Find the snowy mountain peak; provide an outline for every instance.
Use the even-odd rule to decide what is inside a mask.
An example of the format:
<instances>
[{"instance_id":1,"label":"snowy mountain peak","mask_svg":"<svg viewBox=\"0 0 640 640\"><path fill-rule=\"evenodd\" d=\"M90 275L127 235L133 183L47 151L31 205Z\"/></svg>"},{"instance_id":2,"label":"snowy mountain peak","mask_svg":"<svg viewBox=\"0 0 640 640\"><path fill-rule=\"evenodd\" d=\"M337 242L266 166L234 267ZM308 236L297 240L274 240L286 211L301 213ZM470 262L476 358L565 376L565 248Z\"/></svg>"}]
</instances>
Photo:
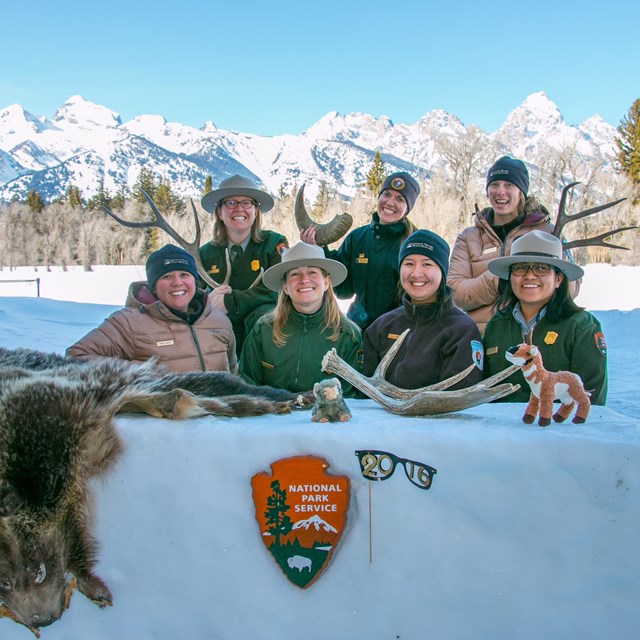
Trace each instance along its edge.
<instances>
[{"instance_id":1,"label":"snowy mountain peak","mask_svg":"<svg viewBox=\"0 0 640 640\"><path fill-rule=\"evenodd\" d=\"M336 128L342 128L342 121L343 117L338 111L331 111L323 116L303 133L303 135L315 138L330 138L333 134Z\"/></svg>"},{"instance_id":2,"label":"snowy mountain peak","mask_svg":"<svg viewBox=\"0 0 640 640\"><path fill-rule=\"evenodd\" d=\"M203 133L208 134L213 133L218 131L218 130L217 126L211 121L209 120L205 122L205 123L200 129Z\"/></svg>"},{"instance_id":3,"label":"snowy mountain peak","mask_svg":"<svg viewBox=\"0 0 640 640\"><path fill-rule=\"evenodd\" d=\"M320 531L337 532L335 528L331 525L318 516L314 515L307 519L298 521L292 527L294 530L304 528L306 531L313 527L316 531Z\"/></svg>"},{"instance_id":4,"label":"snowy mountain peak","mask_svg":"<svg viewBox=\"0 0 640 640\"><path fill-rule=\"evenodd\" d=\"M449 131L459 133L464 129L464 125L460 119L444 110L440 109L435 109L425 114L417 121L416 126L420 129L434 134L441 133L445 131Z\"/></svg>"},{"instance_id":5,"label":"snowy mountain peak","mask_svg":"<svg viewBox=\"0 0 640 640\"><path fill-rule=\"evenodd\" d=\"M557 107L546 95L544 92L538 92L529 96L515 109L509 114L501 129L512 129L517 130L523 135L530 138L547 129L555 127L564 124L564 120Z\"/></svg>"},{"instance_id":6,"label":"snowy mountain peak","mask_svg":"<svg viewBox=\"0 0 640 640\"><path fill-rule=\"evenodd\" d=\"M107 108L86 100L78 95L69 97L57 110L52 119L60 128L74 128L87 129L110 128L116 127L122 124L120 116L116 113Z\"/></svg>"},{"instance_id":7,"label":"snowy mountain peak","mask_svg":"<svg viewBox=\"0 0 640 640\"><path fill-rule=\"evenodd\" d=\"M615 141L618 134L616 129L596 114L586 120L578 127L580 132L595 146L599 148L603 154L615 156L617 152L617 147Z\"/></svg>"},{"instance_id":8,"label":"snowy mountain peak","mask_svg":"<svg viewBox=\"0 0 640 640\"><path fill-rule=\"evenodd\" d=\"M439 109L428 112L413 124L394 123L388 116L330 111L300 135L261 136L219 129L210 120L200 129L167 120L159 115L140 115L123 124L118 113L73 95L56 112L53 121L33 116L17 104L0 110L0 149L10 157L3 157L0 179L0 201L25 198L30 189L37 189L46 201L61 197L70 183L77 186L88 196L94 194L99 184L114 193L123 185L131 189L142 166L168 180L179 195L185 198L199 192L207 175L216 183L234 173L251 176L273 193L307 181L309 198L313 198L322 181L346 199L354 196L366 178L376 150L381 150L388 172L403 170L428 179L426 170L447 180L452 177L450 164L439 151L439 141L448 139L453 146L463 141L469 130L456 116ZM559 152L569 149L585 163L594 163L608 172L615 154L615 130L596 115L578 126L566 125L556 106L542 91L528 97L510 114L501 128L492 134L478 133L490 155L509 153L534 166L552 149Z\"/></svg>"},{"instance_id":9,"label":"snowy mountain peak","mask_svg":"<svg viewBox=\"0 0 640 640\"><path fill-rule=\"evenodd\" d=\"M14 104L5 108L0 111L0 149L10 151L12 148L30 138L49 129L56 129L45 119L40 119L24 109L20 104Z\"/></svg>"}]
</instances>

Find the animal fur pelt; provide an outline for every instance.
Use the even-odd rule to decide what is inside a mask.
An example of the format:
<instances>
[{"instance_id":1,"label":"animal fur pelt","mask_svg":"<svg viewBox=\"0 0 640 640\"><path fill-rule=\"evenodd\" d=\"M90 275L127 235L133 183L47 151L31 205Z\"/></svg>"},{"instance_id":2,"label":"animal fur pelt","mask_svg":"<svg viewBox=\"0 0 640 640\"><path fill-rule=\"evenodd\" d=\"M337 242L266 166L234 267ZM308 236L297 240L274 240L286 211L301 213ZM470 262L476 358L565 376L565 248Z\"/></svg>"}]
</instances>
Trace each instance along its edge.
<instances>
[{"instance_id":1,"label":"animal fur pelt","mask_svg":"<svg viewBox=\"0 0 640 640\"><path fill-rule=\"evenodd\" d=\"M309 409L314 402L313 393L299 394L268 386L251 385L234 375L219 371L171 373L161 365L151 362L140 382L146 384L147 398L124 404L121 412L144 412L156 417L179 419L208 415L240 417L273 413L287 413L294 409ZM80 361L55 354L44 353L28 349L8 350L0 347L0 380L45 375L74 379L83 372L86 367L92 368L99 360ZM118 366L137 366L124 361L115 360Z\"/></svg>"},{"instance_id":2,"label":"animal fur pelt","mask_svg":"<svg viewBox=\"0 0 640 640\"><path fill-rule=\"evenodd\" d=\"M103 474L115 461L122 447L112 422L113 415L127 403L148 396L146 381L151 365L132 366L114 361L103 361L91 366L73 368L73 375L64 375L64 368L42 371L14 370L26 374L12 378L5 375L0 382L0 612L34 631L57 620L68 604L71 591L76 583L79 590L100 606L110 605L113 597L104 582L93 573L96 545L90 533L91 501L87 483L91 477Z\"/></svg>"},{"instance_id":3,"label":"animal fur pelt","mask_svg":"<svg viewBox=\"0 0 640 640\"><path fill-rule=\"evenodd\" d=\"M153 362L134 364L114 359L100 359L77 364L59 356L21 349L13 351L0 348L0 617L6 616L28 627L39 637L38 629L60 618L75 587L99 606L111 605L112 597L108 587L94 572L96 544L91 534L91 497L87 483L92 477L104 474L115 462L123 446L111 420L120 411L142 411L162 418L183 418L208 414L238 416L288 412L300 400L296 394L268 387L254 387L233 376L221 373L169 374Z\"/></svg>"}]
</instances>

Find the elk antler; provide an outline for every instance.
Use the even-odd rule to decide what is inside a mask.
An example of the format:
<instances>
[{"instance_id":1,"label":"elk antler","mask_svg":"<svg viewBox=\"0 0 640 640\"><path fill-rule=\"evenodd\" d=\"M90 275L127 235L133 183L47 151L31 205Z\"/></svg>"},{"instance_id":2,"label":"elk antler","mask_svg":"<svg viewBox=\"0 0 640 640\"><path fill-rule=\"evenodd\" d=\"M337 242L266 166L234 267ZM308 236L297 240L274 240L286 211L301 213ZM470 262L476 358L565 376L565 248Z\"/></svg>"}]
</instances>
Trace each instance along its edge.
<instances>
[{"instance_id":1,"label":"elk antler","mask_svg":"<svg viewBox=\"0 0 640 640\"><path fill-rule=\"evenodd\" d=\"M435 384L418 389L401 389L391 384L384 379L387 367L394 357L410 330L408 329L403 332L385 355L370 378L359 373L337 355L336 350L332 349L324 355L321 369L337 374L387 410L395 414L420 416L433 415L458 411L491 401L505 396L517 390L521 386L508 383L493 386L519 369L514 365L471 387L454 391L445 391L450 387L466 377L476 365L472 365L457 375Z\"/></svg>"},{"instance_id":2,"label":"elk antler","mask_svg":"<svg viewBox=\"0 0 640 640\"><path fill-rule=\"evenodd\" d=\"M556 237L561 238L562 230L568 223L599 212L616 205L627 199L623 198L608 203L578 212L572 215L566 213L565 209L568 191L581 182L573 182L564 187L561 196L556 223L553 232ZM605 241L606 238L620 232L638 228L635 226L627 226L606 232L596 236L589 238L563 243L563 247L566 251L576 247L589 246L600 246L627 250L629 248L618 245L611 244Z\"/></svg>"},{"instance_id":3,"label":"elk antler","mask_svg":"<svg viewBox=\"0 0 640 640\"><path fill-rule=\"evenodd\" d=\"M192 199L190 200L193 212L195 224L195 238L193 242L188 242L173 229L165 219L151 198L142 188L141 192L152 210L155 217L154 220L143 222L131 222L122 219L109 210L106 206L102 206L104 212L121 225L130 228L150 228L155 227L164 231L192 256L196 263L197 270L203 280L213 288L220 286L207 272L202 262L199 252L199 247L201 231L196 209ZM227 267L225 280L222 284L228 284L231 272L230 260L227 249L225 252Z\"/></svg>"},{"instance_id":4,"label":"elk antler","mask_svg":"<svg viewBox=\"0 0 640 640\"><path fill-rule=\"evenodd\" d=\"M296 197L295 206L295 220L299 230L302 231L313 226L316 230L316 244L323 246L335 242L344 236L352 226L353 220L351 215L347 213L343 213L335 216L330 222L322 224L318 224L311 219L306 210L304 203L304 183L299 189Z\"/></svg>"}]
</instances>

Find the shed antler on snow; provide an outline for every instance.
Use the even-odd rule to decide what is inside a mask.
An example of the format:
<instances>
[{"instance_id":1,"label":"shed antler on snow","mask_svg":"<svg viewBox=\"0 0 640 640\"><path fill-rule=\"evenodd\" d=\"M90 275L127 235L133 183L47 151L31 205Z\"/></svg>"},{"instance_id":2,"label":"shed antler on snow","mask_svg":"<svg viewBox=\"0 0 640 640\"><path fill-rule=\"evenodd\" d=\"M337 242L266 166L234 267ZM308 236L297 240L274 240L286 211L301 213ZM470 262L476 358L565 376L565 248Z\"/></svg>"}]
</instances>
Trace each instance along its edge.
<instances>
[{"instance_id":1,"label":"shed antler on snow","mask_svg":"<svg viewBox=\"0 0 640 640\"><path fill-rule=\"evenodd\" d=\"M571 215L566 213L566 202L569 190L581 183L579 182L573 182L564 187L562 193L559 205L557 218L553 233L556 237L560 238L565 225L569 223L599 212L617 205L627 198L623 198L601 205L584 210ZM636 226L628 226L615 229L589 238L576 240L569 242L564 242L563 246L566 251L574 248L588 246L599 246L627 250L628 248L606 242L606 238L618 233L629 230L636 229Z\"/></svg>"},{"instance_id":2,"label":"shed antler on snow","mask_svg":"<svg viewBox=\"0 0 640 640\"><path fill-rule=\"evenodd\" d=\"M304 203L304 183L299 189L296 196L295 207L295 220L299 230L302 231L313 226L316 230L316 243L322 246L330 244L337 241L347 233L352 225L353 221L352 217L349 213L344 213L337 215L329 222L322 224L314 222L307 213Z\"/></svg>"},{"instance_id":3,"label":"shed antler on snow","mask_svg":"<svg viewBox=\"0 0 640 640\"><path fill-rule=\"evenodd\" d=\"M332 349L325 354L322 363L323 370L335 373L387 410L393 413L404 415L423 416L434 415L458 411L501 398L517 390L521 386L508 383L496 385L519 369L514 365L471 387L452 391L445 390L466 377L476 365L472 365L457 375L435 384L418 389L402 389L393 385L384 379L387 368L410 330L406 329L399 337L379 363L372 377L367 377L359 373L337 355L336 350Z\"/></svg>"},{"instance_id":4,"label":"shed antler on snow","mask_svg":"<svg viewBox=\"0 0 640 640\"><path fill-rule=\"evenodd\" d=\"M213 288L230 283L231 265L228 250L225 248L226 268L226 275L223 282L219 283L212 278L203 265L199 252L201 229L196 209L192 199L190 199L194 219L195 231L195 238L193 242L188 242L167 222L150 196L145 191L140 190L144 197L151 208L154 215L154 220L139 222L133 222L124 220L112 212L103 205L103 211L121 225L130 228L142 229L156 227L165 232L194 258L198 272L204 281ZM262 276L262 269L259 275L249 288L256 287Z\"/></svg>"}]
</instances>

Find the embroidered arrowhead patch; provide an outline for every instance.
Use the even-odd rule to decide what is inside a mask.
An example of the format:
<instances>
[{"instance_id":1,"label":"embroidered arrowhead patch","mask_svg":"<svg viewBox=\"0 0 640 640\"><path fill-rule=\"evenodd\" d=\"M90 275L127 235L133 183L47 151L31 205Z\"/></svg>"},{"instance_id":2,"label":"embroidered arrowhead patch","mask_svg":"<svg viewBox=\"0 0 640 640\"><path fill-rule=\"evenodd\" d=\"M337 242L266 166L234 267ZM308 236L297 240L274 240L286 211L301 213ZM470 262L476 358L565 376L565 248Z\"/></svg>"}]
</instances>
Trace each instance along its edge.
<instances>
[{"instance_id":1,"label":"embroidered arrowhead patch","mask_svg":"<svg viewBox=\"0 0 640 640\"><path fill-rule=\"evenodd\" d=\"M348 476L339 476L326 473L330 465L322 458L311 456L301 456L276 461L271 464L271 474L264 472L254 475L251 481L256 518L263 542L287 578L298 587L305 588L315 581L328 565L345 528L349 503L350 482Z\"/></svg>"}]
</instances>

